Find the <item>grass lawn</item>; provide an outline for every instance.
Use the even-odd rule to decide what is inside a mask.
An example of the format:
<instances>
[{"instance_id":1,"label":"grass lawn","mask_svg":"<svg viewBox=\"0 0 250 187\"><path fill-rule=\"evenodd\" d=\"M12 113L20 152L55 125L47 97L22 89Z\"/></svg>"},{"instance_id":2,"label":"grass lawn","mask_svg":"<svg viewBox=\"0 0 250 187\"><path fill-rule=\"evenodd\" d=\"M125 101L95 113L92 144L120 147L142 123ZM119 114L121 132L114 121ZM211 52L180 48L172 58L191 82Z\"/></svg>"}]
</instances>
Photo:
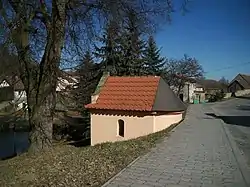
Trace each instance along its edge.
<instances>
[{"instance_id":1,"label":"grass lawn","mask_svg":"<svg viewBox=\"0 0 250 187\"><path fill-rule=\"evenodd\" d=\"M0 161L0 187L9 186L25 186L23 187L32 186L65 186L69 187L77 186L82 187L89 186L93 187L96 186L100 186L126 166L136 158L146 153L160 141L169 134L170 128L159 132L132 140L121 142L100 144L92 147L91 146L78 148L73 146L65 145L56 145L53 150L49 152L46 152L35 155L24 154L18 157L8 160Z\"/></svg>"}]
</instances>

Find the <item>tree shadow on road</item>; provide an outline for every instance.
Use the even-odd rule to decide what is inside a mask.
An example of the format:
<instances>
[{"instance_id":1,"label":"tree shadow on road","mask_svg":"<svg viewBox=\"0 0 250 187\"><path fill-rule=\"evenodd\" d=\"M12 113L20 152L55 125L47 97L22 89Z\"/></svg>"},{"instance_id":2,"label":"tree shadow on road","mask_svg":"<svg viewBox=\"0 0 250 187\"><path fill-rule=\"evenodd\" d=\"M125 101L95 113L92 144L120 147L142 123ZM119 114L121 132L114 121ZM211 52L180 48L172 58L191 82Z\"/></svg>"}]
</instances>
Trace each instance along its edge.
<instances>
[{"instance_id":1,"label":"tree shadow on road","mask_svg":"<svg viewBox=\"0 0 250 187\"><path fill-rule=\"evenodd\" d=\"M212 113L207 113L205 114L214 118L223 120L224 122L228 124L242 126L246 127L250 127L250 116L217 116L216 114Z\"/></svg>"},{"instance_id":2,"label":"tree shadow on road","mask_svg":"<svg viewBox=\"0 0 250 187\"><path fill-rule=\"evenodd\" d=\"M239 110L250 111L250 105L241 105L237 106L237 109Z\"/></svg>"},{"instance_id":3,"label":"tree shadow on road","mask_svg":"<svg viewBox=\"0 0 250 187\"><path fill-rule=\"evenodd\" d=\"M236 98L243 99L245 99L250 100L250 96L236 96Z\"/></svg>"}]
</instances>

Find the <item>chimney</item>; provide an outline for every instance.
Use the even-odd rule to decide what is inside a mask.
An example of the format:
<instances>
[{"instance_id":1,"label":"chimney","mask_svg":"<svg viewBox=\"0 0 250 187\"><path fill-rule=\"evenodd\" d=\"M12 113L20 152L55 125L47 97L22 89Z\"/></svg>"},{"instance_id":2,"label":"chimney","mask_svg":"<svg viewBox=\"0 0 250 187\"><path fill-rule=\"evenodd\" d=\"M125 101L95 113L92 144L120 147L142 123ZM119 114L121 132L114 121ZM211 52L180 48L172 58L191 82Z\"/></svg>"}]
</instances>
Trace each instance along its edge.
<instances>
[{"instance_id":1,"label":"chimney","mask_svg":"<svg viewBox=\"0 0 250 187\"><path fill-rule=\"evenodd\" d=\"M97 100L99 96L100 91L102 87L106 81L107 79L110 75L110 73L108 72L103 72L103 73L102 77L101 77L99 82L96 88L94 93L92 94L91 98L91 102L92 104L96 103Z\"/></svg>"}]
</instances>

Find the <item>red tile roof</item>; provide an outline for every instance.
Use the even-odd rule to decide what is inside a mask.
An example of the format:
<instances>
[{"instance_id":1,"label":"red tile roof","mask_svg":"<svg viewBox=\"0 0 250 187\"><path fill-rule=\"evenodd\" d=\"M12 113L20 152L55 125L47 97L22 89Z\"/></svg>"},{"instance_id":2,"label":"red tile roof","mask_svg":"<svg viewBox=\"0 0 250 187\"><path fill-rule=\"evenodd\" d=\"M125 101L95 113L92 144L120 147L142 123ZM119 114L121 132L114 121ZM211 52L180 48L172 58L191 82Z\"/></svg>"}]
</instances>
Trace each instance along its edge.
<instances>
[{"instance_id":1,"label":"red tile roof","mask_svg":"<svg viewBox=\"0 0 250 187\"><path fill-rule=\"evenodd\" d=\"M101 109L122 110L146 111L152 111L159 83L160 77L153 76L135 77L115 77L109 76L100 91L100 93L96 103L86 105L85 107L89 109Z\"/></svg>"}]
</instances>

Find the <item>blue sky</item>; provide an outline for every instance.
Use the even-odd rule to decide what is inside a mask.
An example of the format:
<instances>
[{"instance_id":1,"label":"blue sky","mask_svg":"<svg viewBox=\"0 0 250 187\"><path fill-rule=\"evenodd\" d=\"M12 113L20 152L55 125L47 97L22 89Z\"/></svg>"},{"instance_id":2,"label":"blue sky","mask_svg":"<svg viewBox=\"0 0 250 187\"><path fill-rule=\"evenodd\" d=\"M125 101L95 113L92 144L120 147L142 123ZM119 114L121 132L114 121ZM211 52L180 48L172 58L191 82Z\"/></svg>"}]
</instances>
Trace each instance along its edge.
<instances>
[{"instance_id":1,"label":"blue sky","mask_svg":"<svg viewBox=\"0 0 250 187\"><path fill-rule=\"evenodd\" d=\"M238 73L250 74L250 0L193 0L189 4L189 11L186 15L182 16L180 12L173 13L172 23L161 28L161 30L156 35L157 44L162 48L162 54L167 57L182 58L184 53L197 58L202 65L206 73L206 78L220 79L223 76L230 80Z\"/></svg>"}]
</instances>

